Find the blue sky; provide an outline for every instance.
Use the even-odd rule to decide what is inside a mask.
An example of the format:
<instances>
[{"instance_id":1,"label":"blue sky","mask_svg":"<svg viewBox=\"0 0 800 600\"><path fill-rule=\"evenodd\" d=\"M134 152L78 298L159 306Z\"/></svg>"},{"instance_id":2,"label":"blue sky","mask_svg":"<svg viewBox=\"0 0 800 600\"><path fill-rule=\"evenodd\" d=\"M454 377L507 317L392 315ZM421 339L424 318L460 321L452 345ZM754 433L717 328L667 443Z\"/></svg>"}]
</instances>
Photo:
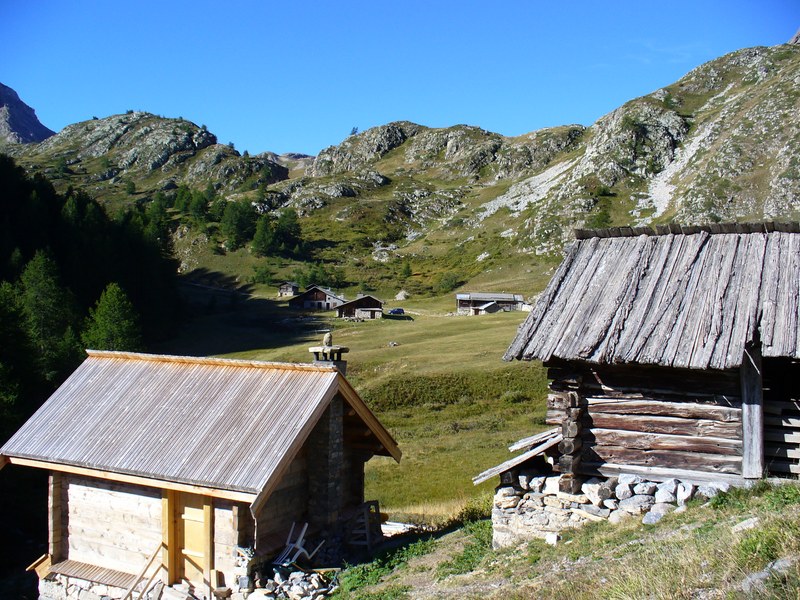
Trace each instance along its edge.
<instances>
[{"instance_id":1,"label":"blue sky","mask_svg":"<svg viewBox=\"0 0 800 600\"><path fill-rule=\"evenodd\" d=\"M264 0L194 1L0 0L0 82L14 88L45 124L55 131L75 122L136 109L204 124L224 143L233 142L238 150L315 153L346 138L352 127L367 128L401 119L437 128L464 122L507 135L518 135L544 127L572 123L588 124L626 101L672 83L698 64L743 47L784 43L800 28L800 0L627 2L572 1L441 1L275 2Z\"/></svg>"}]
</instances>

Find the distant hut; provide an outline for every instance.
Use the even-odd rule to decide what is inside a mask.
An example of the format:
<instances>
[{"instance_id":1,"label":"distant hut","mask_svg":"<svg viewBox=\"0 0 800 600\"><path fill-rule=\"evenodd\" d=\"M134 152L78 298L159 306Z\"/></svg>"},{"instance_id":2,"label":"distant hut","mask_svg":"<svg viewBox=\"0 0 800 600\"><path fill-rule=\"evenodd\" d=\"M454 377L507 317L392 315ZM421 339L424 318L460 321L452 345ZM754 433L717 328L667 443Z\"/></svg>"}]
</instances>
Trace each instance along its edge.
<instances>
[{"instance_id":1,"label":"distant hut","mask_svg":"<svg viewBox=\"0 0 800 600\"><path fill-rule=\"evenodd\" d=\"M291 281L284 281L279 284L278 289L278 297L292 297L298 294L300 287L298 283Z\"/></svg>"},{"instance_id":2,"label":"distant hut","mask_svg":"<svg viewBox=\"0 0 800 600\"><path fill-rule=\"evenodd\" d=\"M288 303L290 308L301 310L332 310L345 303L346 300L329 289L315 285L311 285L307 290L291 299Z\"/></svg>"},{"instance_id":3,"label":"distant hut","mask_svg":"<svg viewBox=\"0 0 800 600\"><path fill-rule=\"evenodd\" d=\"M467 315L478 315L491 313L501 311L510 311L523 310L524 306L524 299L521 294L503 293L469 292L465 292L456 294L456 306L458 314Z\"/></svg>"},{"instance_id":4,"label":"distant hut","mask_svg":"<svg viewBox=\"0 0 800 600\"><path fill-rule=\"evenodd\" d=\"M364 542L364 535L349 536L367 528L366 514L376 513L364 501L364 463L376 454L400 458L398 446L343 376L342 347L327 348L336 360L313 365L91 351L88 357L27 423L0 449L0 467L8 463L49 470L49 552L35 563L42 598L124 597L124 590L153 575L167 585L183 582L208 599L219 585L238 590L239 578L248 574L249 550L267 558L282 549L295 522L293 541L306 523L305 539L326 540L326 551L340 539Z\"/></svg>"},{"instance_id":5,"label":"distant hut","mask_svg":"<svg viewBox=\"0 0 800 600\"><path fill-rule=\"evenodd\" d=\"M342 318L373 319L380 318L383 316L383 302L371 295L360 295L358 298L340 305L336 310L337 317Z\"/></svg>"},{"instance_id":6,"label":"distant hut","mask_svg":"<svg viewBox=\"0 0 800 600\"><path fill-rule=\"evenodd\" d=\"M562 427L556 469L567 476L561 486L567 491L570 477L635 473L656 481L670 478L740 482L747 479L800 474L800 395L796 385L800 370L800 229L797 224L772 224L692 226L581 231L503 358L544 361L550 381L547 422Z\"/></svg>"}]
</instances>

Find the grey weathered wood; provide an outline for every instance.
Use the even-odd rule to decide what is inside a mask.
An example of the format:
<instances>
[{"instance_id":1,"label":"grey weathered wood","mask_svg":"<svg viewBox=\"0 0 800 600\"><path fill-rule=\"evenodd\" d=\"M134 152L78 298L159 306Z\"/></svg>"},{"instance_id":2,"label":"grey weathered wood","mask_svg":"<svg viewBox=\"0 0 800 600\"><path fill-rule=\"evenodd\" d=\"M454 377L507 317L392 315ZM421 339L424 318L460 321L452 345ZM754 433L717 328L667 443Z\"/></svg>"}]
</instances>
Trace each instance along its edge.
<instances>
[{"instance_id":1,"label":"grey weathered wood","mask_svg":"<svg viewBox=\"0 0 800 600\"><path fill-rule=\"evenodd\" d=\"M582 437L586 443L627 447L632 449L647 450L669 450L692 451L712 454L735 455L742 456L742 440L721 438L645 433L594 428L590 430L585 430Z\"/></svg>"},{"instance_id":2,"label":"grey weathered wood","mask_svg":"<svg viewBox=\"0 0 800 600\"><path fill-rule=\"evenodd\" d=\"M473 478L473 484L477 485L532 458L539 455L560 442L562 438L560 434L554 437L518 456L483 472Z\"/></svg>"},{"instance_id":3,"label":"grey weathered wood","mask_svg":"<svg viewBox=\"0 0 800 600\"><path fill-rule=\"evenodd\" d=\"M584 235L571 246L565 260L506 353L506 358L584 360L609 364L631 362L697 369L738 369L744 347L758 328L764 332L763 356L800 356L798 329L800 247L798 234L779 231L777 226L759 225L740 227L664 227L654 236L629 237L633 230L595 232L594 238Z\"/></svg>"},{"instance_id":4,"label":"grey weathered wood","mask_svg":"<svg viewBox=\"0 0 800 600\"><path fill-rule=\"evenodd\" d=\"M617 464L625 464L669 468L687 468L699 471L734 474L741 474L742 462L741 457L718 454L665 450L645 450L615 446L587 445L583 447L582 458L588 462L601 462Z\"/></svg>"},{"instance_id":5,"label":"grey weathered wood","mask_svg":"<svg viewBox=\"0 0 800 600\"><path fill-rule=\"evenodd\" d=\"M662 481L674 478L691 483L703 483L711 481L725 481L735 485L746 483L740 475L734 475L723 473L711 473L682 468L649 467L640 465L618 464L609 464L586 461L582 463L580 472L589 475L617 476L622 473L627 473L639 475L651 481Z\"/></svg>"},{"instance_id":6,"label":"grey weathered wood","mask_svg":"<svg viewBox=\"0 0 800 600\"><path fill-rule=\"evenodd\" d=\"M743 456L742 461L742 476L746 478L759 478L763 476L765 471L764 454L764 434L763 425L761 355L759 349L754 347L745 352L740 372L742 385Z\"/></svg>"},{"instance_id":7,"label":"grey weathered wood","mask_svg":"<svg viewBox=\"0 0 800 600\"><path fill-rule=\"evenodd\" d=\"M741 435L742 428L740 423L714 421L703 419L687 419L674 417L641 415L599 414L593 414L583 419L583 425L587 427L679 435L691 435L707 437L716 437L732 439L738 439Z\"/></svg>"},{"instance_id":8,"label":"grey weathered wood","mask_svg":"<svg viewBox=\"0 0 800 600\"><path fill-rule=\"evenodd\" d=\"M670 402L655 400L634 400L599 398L587 397L590 414L603 413L671 416L694 419L695 418L728 422L741 422L741 410L736 408L724 407L711 404L705 404L689 402Z\"/></svg>"},{"instance_id":9,"label":"grey weathered wood","mask_svg":"<svg viewBox=\"0 0 800 600\"><path fill-rule=\"evenodd\" d=\"M552 428L529 437L524 438L509 446L509 451L517 451L527 447L531 447L541 441L549 439L559 434L561 428Z\"/></svg>"}]
</instances>

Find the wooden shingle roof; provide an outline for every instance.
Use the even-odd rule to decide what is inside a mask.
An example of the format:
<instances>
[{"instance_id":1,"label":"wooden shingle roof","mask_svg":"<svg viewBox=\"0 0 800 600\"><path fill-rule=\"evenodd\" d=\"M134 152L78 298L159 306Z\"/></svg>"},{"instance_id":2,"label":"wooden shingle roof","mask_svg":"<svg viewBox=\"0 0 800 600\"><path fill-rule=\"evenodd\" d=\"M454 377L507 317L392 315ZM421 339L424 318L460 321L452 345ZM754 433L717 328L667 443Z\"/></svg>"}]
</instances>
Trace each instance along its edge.
<instances>
[{"instance_id":1,"label":"wooden shingle roof","mask_svg":"<svg viewBox=\"0 0 800 600\"><path fill-rule=\"evenodd\" d=\"M379 440L384 452L399 460L401 454L395 442L335 367L309 364L293 364L223 359L165 356L116 352L87 351L89 356L0 450L0 464L6 459L25 459L223 490L259 495L276 483L335 395L341 394Z\"/></svg>"},{"instance_id":2,"label":"wooden shingle roof","mask_svg":"<svg viewBox=\"0 0 800 600\"><path fill-rule=\"evenodd\" d=\"M735 231L739 233L716 233L709 227L639 231L632 230L594 235L589 231L579 231L563 261L506 352L504 359L547 360L556 358L606 364L633 363L697 369L728 369L740 366L746 344L760 339L763 357L800 357L799 315L800 304L800 228L795 224L715 225L718 231Z\"/></svg>"}]
</instances>

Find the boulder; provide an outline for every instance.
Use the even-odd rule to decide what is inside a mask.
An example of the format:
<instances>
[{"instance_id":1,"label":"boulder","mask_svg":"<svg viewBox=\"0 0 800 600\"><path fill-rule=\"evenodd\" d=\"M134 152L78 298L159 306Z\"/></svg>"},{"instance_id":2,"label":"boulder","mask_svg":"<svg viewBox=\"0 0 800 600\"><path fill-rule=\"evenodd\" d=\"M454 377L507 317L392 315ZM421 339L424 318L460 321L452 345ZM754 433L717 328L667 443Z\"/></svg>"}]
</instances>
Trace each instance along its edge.
<instances>
[{"instance_id":1,"label":"boulder","mask_svg":"<svg viewBox=\"0 0 800 600\"><path fill-rule=\"evenodd\" d=\"M635 495L619 501L619 509L632 514L641 514L647 512L655 503L653 496L641 494L643 495Z\"/></svg>"}]
</instances>

